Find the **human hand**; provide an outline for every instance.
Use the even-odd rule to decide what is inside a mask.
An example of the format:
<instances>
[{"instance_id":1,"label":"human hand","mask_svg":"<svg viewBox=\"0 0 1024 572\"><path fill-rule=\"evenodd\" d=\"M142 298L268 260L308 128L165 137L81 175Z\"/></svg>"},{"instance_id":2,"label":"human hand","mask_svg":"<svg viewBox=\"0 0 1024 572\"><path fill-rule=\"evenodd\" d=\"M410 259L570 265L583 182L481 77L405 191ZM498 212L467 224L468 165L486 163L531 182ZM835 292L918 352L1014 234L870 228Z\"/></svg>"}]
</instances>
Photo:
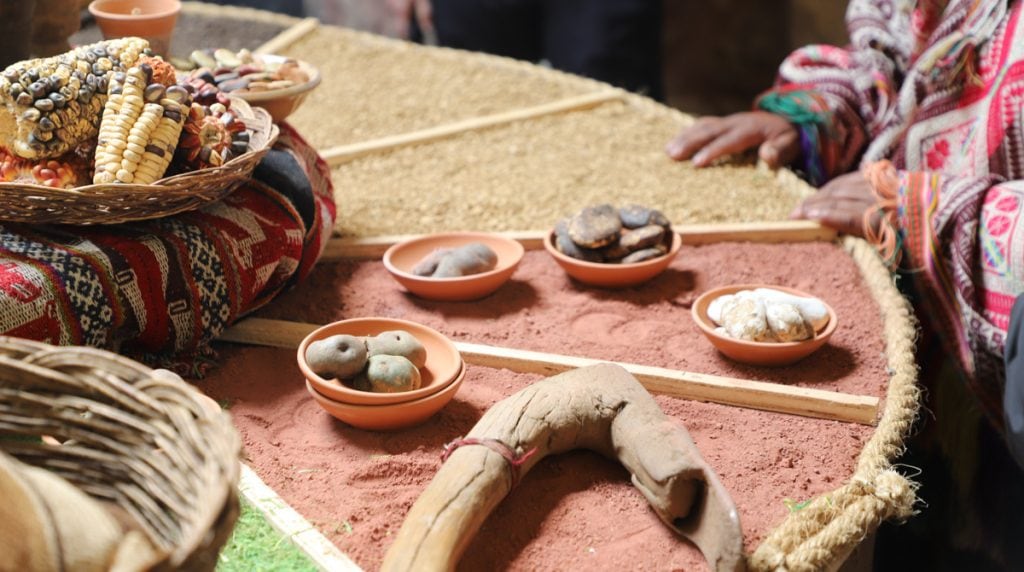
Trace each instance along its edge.
<instances>
[{"instance_id":1,"label":"human hand","mask_svg":"<svg viewBox=\"0 0 1024 572\"><path fill-rule=\"evenodd\" d=\"M695 166L702 167L723 156L758 147L758 155L769 167L776 168L789 164L800 155L799 131L786 118L766 111L736 113L723 117L704 117L682 130L666 147L666 151L671 158L678 161L690 159Z\"/></svg>"},{"instance_id":2,"label":"human hand","mask_svg":"<svg viewBox=\"0 0 1024 572\"><path fill-rule=\"evenodd\" d=\"M817 192L803 201L791 214L791 218L815 220L826 226L834 228L840 232L864 238L866 233L864 223L865 213L871 212L870 227L878 232L882 216L875 207L878 203L868 179L859 171L839 176L826 184Z\"/></svg>"}]
</instances>

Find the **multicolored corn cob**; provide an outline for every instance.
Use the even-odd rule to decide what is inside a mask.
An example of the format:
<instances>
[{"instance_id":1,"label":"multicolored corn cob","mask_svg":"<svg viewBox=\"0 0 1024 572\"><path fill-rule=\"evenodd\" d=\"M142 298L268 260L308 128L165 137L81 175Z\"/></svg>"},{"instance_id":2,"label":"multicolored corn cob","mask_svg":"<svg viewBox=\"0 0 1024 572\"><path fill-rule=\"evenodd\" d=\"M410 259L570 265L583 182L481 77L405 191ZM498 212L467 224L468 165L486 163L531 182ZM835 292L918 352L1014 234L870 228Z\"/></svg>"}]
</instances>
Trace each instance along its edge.
<instances>
[{"instance_id":1,"label":"multicolored corn cob","mask_svg":"<svg viewBox=\"0 0 1024 572\"><path fill-rule=\"evenodd\" d=\"M163 176L173 156L191 104L191 96L185 88L177 85L166 86L154 81L154 62L145 62L122 73L112 74L106 103L103 112L95 158L94 184L123 183L150 184Z\"/></svg>"},{"instance_id":2,"label":"multicolored corn cob","mask_svg":"<svg viewBox=\"0 0 1024 572\"><path fill-rule=\"evenodd\" d=\"M0 146L17 156L33 160L57 157L96 136L111 74L124 71L135 65L140 56L149 52L148 41L138 38L119 38L81 47L51 58L28 60L13 64L0 73Z\"/></svg>"}]
</instances>

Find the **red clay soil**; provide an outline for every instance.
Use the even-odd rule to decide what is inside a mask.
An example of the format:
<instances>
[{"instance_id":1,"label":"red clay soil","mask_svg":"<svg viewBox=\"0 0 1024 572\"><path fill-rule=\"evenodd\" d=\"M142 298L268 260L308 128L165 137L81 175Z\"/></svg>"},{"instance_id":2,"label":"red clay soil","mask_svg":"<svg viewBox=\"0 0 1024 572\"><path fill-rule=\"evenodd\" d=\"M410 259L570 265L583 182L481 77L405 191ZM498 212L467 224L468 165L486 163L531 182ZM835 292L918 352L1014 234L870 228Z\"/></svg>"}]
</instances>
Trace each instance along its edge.
<instances>
[{"instance_id":1,"label":"red clay soil","mask_svg":"<svg viewBox=\"0 0 1024 572\"><path fill-rule=\"evenodd\" d=\"M685 248L667 273L641 287L615 292L574 284L544 252L528 252L512 281L492 296L473 304L422 301L403 292L378 261L323 263L306 282L258 314L263 317L320 323L352 317L381 316L412 320L432 326L456 340L661 366L684 370L787 383L853 393L884 396L886 375L880 316L852 261L839 247L828 243L761 245L731 243ZM292 351L221 345L221 366L199 385L213 397L227 400L244 440L248 463L273 488L366 570L376 569L407 511L438 469L442 445L468 431L490 405L534 382L539 376L468 366L466 381L451 404L424 425L391 434L356 430L326 415L307 394ZM675 536L657 519L620 465L590 452L578 452L542 460L484 524L460 564L460 569L564 570L585 567L597 570L684 570L707 569L696 548ZM833 489L851 475L856 458L873 428L657 396L665 412L686 425L705 458L719 474L738 507L749 551L790 511L789 505ZM710 287L739 282L761 282L792 286L820 297L834 307L840 324L828 345L797 365L779 369L742 366L722 357L708 344L690 318L688 307L695 297Z\"/></svg>"}]
</instances>

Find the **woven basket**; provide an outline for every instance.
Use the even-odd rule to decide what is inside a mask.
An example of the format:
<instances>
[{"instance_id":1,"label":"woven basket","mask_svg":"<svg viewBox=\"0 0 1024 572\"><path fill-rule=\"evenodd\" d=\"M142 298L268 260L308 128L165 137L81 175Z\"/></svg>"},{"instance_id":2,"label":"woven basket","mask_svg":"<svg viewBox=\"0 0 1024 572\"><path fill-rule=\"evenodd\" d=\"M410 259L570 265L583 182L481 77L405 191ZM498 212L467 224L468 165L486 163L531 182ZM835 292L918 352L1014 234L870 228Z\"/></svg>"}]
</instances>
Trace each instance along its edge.
<instances>
[{"instance_id":1,"label":"woven basket","mask_svg":"<svg viewBox=\"0 0 1024 572\"><path fill-rule=\"evenodd\" d=\"M85 494L80 503L114 508L105 512L120 516L137 537L142 532L157 560L146 565L155 569L210 570L216 565L218 551L228 538L238 514L237 480L240 468L240 440L228 416L215 403L168 371L151 369L110 352L85 347L63 347L0 336L0 450L25 463L61 477ZM55 543L58 550L70 551L67 541ZM137 549L126 549L122 541L121 552L139 553ZM84 506L80 511L95 510L95 506ZM70 561L61 554L60 562ZM59 524L66 519L52 518Z\"/></svg>"},{"instance_id":2,"label":"woven basket","mask_svg":"<svg viewBox=\"0 0 1024 572\"><path fill-rule=\"evenodd\" d=\"M224 198L248 177L276 140L279 132L268 113L261 108L254 108L240 98L232 98L231 108L246 125L250 133L249 151L219 166L171 176L146 185L130 184L91 185L67 189L56 189L36 184L0 183L0 220L29 223L86 225L113 224L164 217L195 209Z\"/></svg>"}]
</instances>

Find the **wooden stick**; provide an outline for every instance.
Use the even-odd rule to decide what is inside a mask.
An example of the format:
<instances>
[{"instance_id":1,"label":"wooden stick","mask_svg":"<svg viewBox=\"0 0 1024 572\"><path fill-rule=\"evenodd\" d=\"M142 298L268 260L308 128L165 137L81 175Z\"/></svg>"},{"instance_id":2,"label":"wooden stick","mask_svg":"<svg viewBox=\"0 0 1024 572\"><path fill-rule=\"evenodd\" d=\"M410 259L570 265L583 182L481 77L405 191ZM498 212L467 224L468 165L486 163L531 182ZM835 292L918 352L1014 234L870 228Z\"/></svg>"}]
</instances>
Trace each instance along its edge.
<instances>
[{"instance_id":1,"label":"wooden stick","mask_svg":"<svg viewBox=\"0 0 1024 572\"><path fill-rule=\"evenodd\" d=\"M790 414L871 425L875 425L879 404L879 398L767 382L725 377L650 366L506 348L463 342L454 342L467 364L549 376L597 363L616 363L635 376L648 391L682 398ZM295 322L249 318L226 330L219 340L232 342L290 348L296 348L303 338L319 326Z\"/></svg>"},{"instance_id":2,"label":"wooden stick","mask_svg":"<svg viewBox=\"0 0 1024 572\"><path fill-rule=\"evenodd\" d=\"M609 101L622 99L627 93L618 89L610 89L568 98L540 105L495 114L476 117L429 128L331 148L320 152L329 165L335 166L369 154L432 141L452 136L461 133L569 111L589 109Z\"/></svg>"},{"instance_id":3,"label":"wooden stick","mask_svg":"<svg viewBox=\"0 0 1024 572\"><path fill-rule=\"evenodd\" d=\"M272 489L247 465L242 462L238 488L243 498L262 515L267 522L284 538L305 553L318 569L327 572L364 572L353 561L283 499Z\"/></svg>"},{"instance_id":4,"label":"wooden stick","mask_svg":"<svg viewBox=\"0 0 1024 572\"><path fill-rule=\"evenodd\" d=\"M694 245L733 241L745 241L762 243L833 241L837 238L837 231L814 221L794 220L792 221L773 221L742 223L722 223L682 225L677 230L683 237L684 244Z\"/></svg>"},{"instance_id":5,"label":"wooden stick","mask_svg":"<svg viewBox=\"0 0 1024 572\"><path fill-rule=\"evenodd\" d=\"M812 221L780 221L772 222L705 224L675 225L674 230L682 236L684 244L695 245L729 241L744 241L765 243L830 241L836 239L836 231ZM370 259L381 258L389 246L424 235L388 235L375 237L331 238L320 260L360 259ZM540 250L549 231L541 230L498 232L494 233L519 241L526 250Z\"/></svg>"},{"instance_id":6,"label":"wooden stick","mask_svg":"<svg viewBox=\"0 0 1024 572\"><path fill-rule=\"evenodd\" d=\"M254 50L254 53L269 54L278 54L301 38L313 32L319 25L319 19L311 17L304 19L292 26L284 30Z\"/></svg>"},{"instance_id":7,"label":"wooden stick","mask_svg":"<svg viewBox=\"0 0 1024 572\"><path fill-rule=\"evenodd\" d=\"M387 249L395 244L416 238L424 235L411 235L392 235L373 237L361 237L333 238L329 240L321 259L322 260L362 259L380 259ZM538 250L543 248L543 241L547 234L547 231L510 231L492 233L519 241L526 250Z\"/></svg>"}]
</instances>

